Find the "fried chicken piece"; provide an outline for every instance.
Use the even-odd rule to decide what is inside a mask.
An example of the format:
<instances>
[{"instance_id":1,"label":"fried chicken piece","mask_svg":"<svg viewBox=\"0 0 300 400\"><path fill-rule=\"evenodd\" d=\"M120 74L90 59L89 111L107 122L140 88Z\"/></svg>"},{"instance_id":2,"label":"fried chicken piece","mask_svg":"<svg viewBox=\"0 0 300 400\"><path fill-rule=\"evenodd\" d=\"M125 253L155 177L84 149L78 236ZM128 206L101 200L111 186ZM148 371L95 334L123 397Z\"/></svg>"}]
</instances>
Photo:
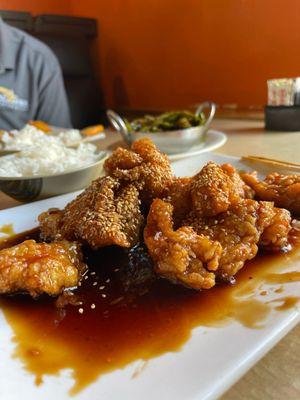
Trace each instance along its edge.
<instances>
[{"instance_id":1,"label":"fried chicken piece","mask_svg":"<svg viewBox=\"0 0 300 400\"><path fill-rule=\"evenodd\" d=\"M141 165L143 162L143 158L139 154L127 149L120 147L118 147L112 154L110 157L105 160L104 167L108 174L113 174L117 170L129 170Z\"/></svg>"},{"instance_id":2,"label":"fried chicken piece","mask_svg":"<svg viewBox=\"0 0 300 400\"><path fill-rule=\"evenodd\" d=\"M65 288L72 288L76 286L80 280L84 269L80 247L77 243L64 241L49 243L38 243L33 240L27 240L22 243L12 247L0 250L0 294L23 292L28 292L33 298L43 293L53 296L58 296Z\"/></svg>"},{"instance_id":3,"label":"fried chicken piece","mask_svg":"<svg viewBox=\"0 0 300 400\"><path fill-rule=\"evenodd\" d=\"M125 149L119 148L105 161L104 168L108 174L120 180L134 183L140 191L140 196L142 201L150 205L151 201L155 198L161 198L165 196L173 178L171 168L167 156L163 154L159 151L151 140L147 138L143 138L134 142L130 151Z\"/></svg>"},{"instance_id":4,"label":"fried chicken piece","mask_svg":"<svg viewBox=\"0 0 300 400\"><path fill-rule=\"evenodd\" d=\"M222 249L219 243L211 240L202 235L197 235L193 229L189 227L182 227L174 231L172 219L173 205L162 200L156 199L151 205L147 220L147 224L144 230L144 240L150 255L154 263L157 274L174 282L179 283L194 289L208 289L215 285L215 276L214 272L217 268Z\"/></svg>"},{"instance_id":5,"label":"fried chicken piece","mask_svg":"<svg viewBox=\"0 0 300 400\"><path fill-rule=\"evenodd\" d=\"M242 180L254 190L256 198L260 200L273 201L276 206L285 208L294 213L300 215L300 175L283 175L276 173L272 173L266 176L265 181L260 181L256 172L251 173L246 173L242 175Z\"/></svg>"},{"instance_id":6,"label":"fried chicken piece","mask_svg":"<svg viewBox=\"0 0 300 400\"><path fill-rule=\"evenodd\" d=\"M231 164L227 163L222 165L221 166L222 170L229 176L232 181L235 188L236 193L238 193L241 198L245 198L252 199L254 198L254 192L242 179L240 175L236 169Z\"/></svg>"},{"instance_id":7,"label":"fried chicken piece","mask_svg":"<svg viewBox=\"0 0 300 400\"><path fill-rule=\"evenodd\" d=\"M54 237L59 237L87 242L91 247L95 248L112 245L118 245L122 247L130 247L137 242L143 218L140 209L140 203L138 189L132 184L122 185L117 179L110 177L104 177L93 181L91 185L74 200L68 204L62 212L62 215L51 212L47 214L43 213L39 218L41 225L40 227L43 238L51 239Z\"/></svg>"},{"instance_id":8,"label":"fried chicken piece","mask_svg":"<svg viewBox=\"0 0 300 400\"><path fill-rule=\"evenodd\" d=\"M193 211L186 220L183 225L192 226L198 234L204 234L212 240L217 240L221 245L223 250L220 259L220 263L218 271L218 276L223 280L229 280L243 267L246 260L250 260L257 254L258 248L257 244L259 240L260 235L256 226L258 218L258 211L259 205L256 201L246 200L242 203L239 203L223 213L219 213L217 216L208 218L199 218Z\"/></svg>"},{"instance_id":9,"label":"fried chicken piece","mask_svg":"<svg viewBox=\"0 0 300 400\"><path fill-rule=\"evenodd\" d=\"M62 236L60 232L62 221L63 211L57 208L50 208L48 211L41 213L38 217L40 232L40 236L42 240L51 241L60 240Z\"/></svg>"},{"instance_id":10,"label":"fried chicken piece","mask_svg":"<svg viewBox=\"0 0 300 400\"><path fill-rule=\"evenodd\" d=\"M219 262L219 267L216 274L220 280L230 281L235 274L242 268L247 260L250 260L256 256L259 245L275 250L278 250L286 246L288 242L288 234L291 227L289 213L274 208L273 203L265 202L259 202L249 199L243 199L238 203L229 207L227 211L216 216L208 218L199 218L193 211L183 223L187 226L191 226L199 234L205 235L213 241L218 241L221 245L223 250Z\"/></svg>"},{"instance_id":11,"label":"fried chicken piece","mask_svg":"<svg viewBox=\"0 0 300 400\"><path fill-rule=\"evenodd\" d=\"M168 196L164 199L173 205L173 214L174 226L177 227L185 216L187 215L191 208L191 185L193 181L193 178L186 177L182 178L174 178L168 190Z\"/></svg>"},{"instance_id":12,"label":"fried chicken piece","mask_svg":"<svg viewBox=\"0 0 300 400\"><path fill-rule=\"evenodd\" d=\"M260 202L269 205L267 211L269 216L272 215L272 217L269 224L265 226L260 237L259 242L259 246L267 249L273 252L286 250L290 248L290 234L292 227L292 222L290 212L287 210L273 207L273 203L267 202Z\"/></svg>"},{"instance_id":13,"label":"fried chicken piece","mask_svg":"<svg viewBox=\"0 0 300 400\"><path fill-rule=\"evenodd\" d=\"M176 226L191 210L191 207L198 212L199 216L211 216L216 215L220 212L226 211L230 204L238 202L242 198L253 198L253 191L243 181L234 167L229 164L219 166L212 162L210 162L197 174L193 177L178 178L174 178L169 188L166 200L174 206L173 218Z\"/></svg>"},{"instance_id":14,"label":"fried chicken piece","mask_svg":"<svg viewBox=\"0 0 300 400\"><path fill-rule=\"evenodd\" d=\"M230 206L238 203L240 199L246 197L246 191L245 193L246 186L239 177L235 169L231 165L227 164L221 167L210 161L198 174L193 177L191 188L192 207L194 212L200 217L211 217L226 211ZM249 194L248 189L247 194Z\"/></svg>"},{"instance_id":15,"label":"fried chicken piece","mask_svg":"<svg viewBox=\"0 0 300 400\"><path fill-rule=\"evenodd\" d=\"M173 179L170 166L167 157L159 152L151 141L145 138L135 142L132 147L132 151L120 148L115 151L105 163L105 167L110 176L98 179L94 182L62 211L54 210L41 214L39 218L41 235L44 240L57 240L61 238L84 241L94 248L112 245L118 245L124 247L132 247L137 241L143 219L140 209L140 198L149 204L154 197L161 197L167 193L167 189Z\"/></svg>"}]
</instances>

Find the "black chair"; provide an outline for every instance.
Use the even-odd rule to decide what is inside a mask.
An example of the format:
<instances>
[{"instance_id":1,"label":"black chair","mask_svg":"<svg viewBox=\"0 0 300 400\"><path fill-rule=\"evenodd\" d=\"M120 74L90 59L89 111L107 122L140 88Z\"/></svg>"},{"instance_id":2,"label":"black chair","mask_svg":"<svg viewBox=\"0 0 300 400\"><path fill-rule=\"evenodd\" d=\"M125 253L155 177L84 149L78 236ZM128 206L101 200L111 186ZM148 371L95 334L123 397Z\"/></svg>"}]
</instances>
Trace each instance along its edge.
<instances>
[{"instance_id":1,"label":"black chair","mask_svg":"<svg viewBox=\"0 0 300 400\"><path fill-rule=\"evenodd\" d=\"M97 36L97 21L93 19L52 15L41 15L34 18L28 13L24 13L11 11L0 11L0 14L7 23L26 31L48 45L56 55L60 63L62 70L69 102L73 127L80 128L90 125L96 124L105 120L104 110L105 110L102 94L97 81L91 55L91 45Z\"/></svg>"}]
</instances>

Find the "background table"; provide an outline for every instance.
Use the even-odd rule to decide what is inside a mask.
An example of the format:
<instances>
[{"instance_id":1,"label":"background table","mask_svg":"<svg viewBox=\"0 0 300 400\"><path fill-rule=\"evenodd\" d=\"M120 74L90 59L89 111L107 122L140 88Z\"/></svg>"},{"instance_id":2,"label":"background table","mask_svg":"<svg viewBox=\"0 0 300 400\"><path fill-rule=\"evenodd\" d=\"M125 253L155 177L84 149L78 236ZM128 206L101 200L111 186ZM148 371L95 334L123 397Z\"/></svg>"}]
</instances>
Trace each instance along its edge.
<instances>
[{"instance_id":1,"label":"background table","mask_svg":"<svg viewBox=\"0 0 300 400\"><path fill-rule=\"evenodd\" d=\"M222 400L283 400L281 399L293 400L300 399L300 325L298 325L271 351L236 384L222 397ZM289 161L296 162L300 162L300 132L293 133L277 132L265 132L263 120L217 118L212 127L226 132L228 136L228 140L226 144L215 152L234 156L251 155L257 155ZM11 207L20 204L0 192L0 209ZM104 147L118 138L116 134L112 134L102 142Z\"/></svg>"}]
</instances>

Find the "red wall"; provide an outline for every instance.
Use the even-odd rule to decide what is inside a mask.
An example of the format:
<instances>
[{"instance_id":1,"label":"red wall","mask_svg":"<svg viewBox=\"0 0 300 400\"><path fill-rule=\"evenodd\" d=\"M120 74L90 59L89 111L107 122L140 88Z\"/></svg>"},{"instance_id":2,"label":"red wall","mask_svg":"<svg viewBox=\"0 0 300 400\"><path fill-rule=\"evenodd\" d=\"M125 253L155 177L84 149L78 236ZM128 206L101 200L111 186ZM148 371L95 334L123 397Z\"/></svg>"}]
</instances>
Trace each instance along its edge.
<instances>
[{"instance_id":1,"label":"red wall","mask_svg":"<svg viewBox=\"0 0 300 400\"><path fill-rule=\"evenodd\" d=\"M210 99L222 104L235 103L240 106L263 105L266 101L266 82L268 78L300 75L300 0L101 0L25 0L0 0L0 8L27 10L33 13L52 13L94 17L99 21L100 38L95 50L100 56L99 74L108 106L124 106L138 108L171 108L191 105L205 99Z\"/></svg>"},{"instance_id":2,"label":"red wall","mask_svg":"<svg viewBox=\"0 0 300 400\"><path fill-rule=\"evenodd\" d=\"M72 12L76 15L92 16L98 19L100 27L99 51L101 56L101 74L105 95L110 106L121 105L143 108L165 108L186 106L205 99L211 99L221 104L236 103L240 106L263 105L266 101L266 82L268 78L300 75L300 0L116 0L104 1L90 0L80 1L72 0Z\"/></svg>"},{"instance_id":3,"label":"red wall","mask_svg":"<svg viewBox=\"0 0 300 400\"><path fill-rule=\"evenodd\" d=\"M7 10L23 11L30 12L33 14L44 14L48 13L59 14L69 14L71 11L71 0L0 0L0 9Z\"/></svg>"}]
</instances>

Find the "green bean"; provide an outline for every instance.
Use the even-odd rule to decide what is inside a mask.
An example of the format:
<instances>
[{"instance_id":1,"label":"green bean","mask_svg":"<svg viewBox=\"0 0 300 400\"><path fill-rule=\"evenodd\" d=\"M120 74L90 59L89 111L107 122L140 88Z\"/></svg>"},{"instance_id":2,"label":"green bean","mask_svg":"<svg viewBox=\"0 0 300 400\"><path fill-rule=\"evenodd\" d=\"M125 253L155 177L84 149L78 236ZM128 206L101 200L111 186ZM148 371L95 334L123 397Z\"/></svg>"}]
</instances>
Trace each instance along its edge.
<instances>
[{"instance_id":1,"label":"green bean","mask_svg":"<svg viewBox=\"0 0 300 400\"><path fill-rule=\"evenodd\" d=\"M176 130L181 129L186 129L197 126L205 124L205 116L202 114L196 115L189 111L173 111L171 112L167 112L157 116L150 115L146 115L142 118L138 118L130 122L125 119L126 126L129 131L149 132L152 133L159 132Z\"/></svg>"}]
</instances>

